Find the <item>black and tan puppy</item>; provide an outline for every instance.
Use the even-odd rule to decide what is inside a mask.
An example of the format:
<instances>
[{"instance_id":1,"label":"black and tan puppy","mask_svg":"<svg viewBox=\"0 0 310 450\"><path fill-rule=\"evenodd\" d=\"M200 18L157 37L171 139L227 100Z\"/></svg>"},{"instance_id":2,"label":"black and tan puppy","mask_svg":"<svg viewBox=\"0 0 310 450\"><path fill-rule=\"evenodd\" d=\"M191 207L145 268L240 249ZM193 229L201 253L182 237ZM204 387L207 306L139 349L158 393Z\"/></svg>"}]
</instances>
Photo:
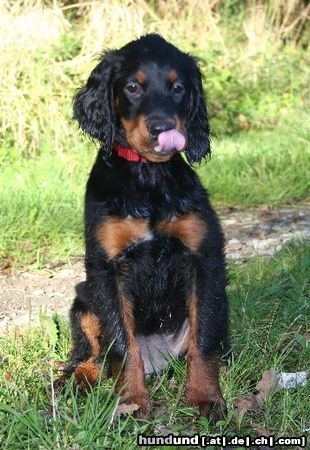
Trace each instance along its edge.
<instances>
[{"instance_id":1,"label":"black and tan puppy","mask_svg":"<svg viewBox=\"0 0 310 450\"><path fill-rule=\"evenodd\" d=\"M67 373L73 372L77 383L83 386L96 383L100 364L108 348L108 365L110 375L119 377L118 390L122 388L124 402L139 404L141 413L149 411L150 403L144 376L165 366L168 353L180 356L187 354L188 374L186 389L188 405L198 406L201 414L208 415L214 406L218 413L226 408L219 384L219 358L227 340L228 316L223 235L217 218L209 202L207 193L190 164L200 161L210 153L208 117L202 87L201 74L195 60L155 34L150 34L128 44L121 49L106 52L90 75L86 85L79 90L74 101L74 116L82 130L102 143L88 181L85 201L86 281L77 287L77 296L71 311L71 321L74 345ZM183 150L188 162L180 155Z\"/></svg>"}]
</instances>

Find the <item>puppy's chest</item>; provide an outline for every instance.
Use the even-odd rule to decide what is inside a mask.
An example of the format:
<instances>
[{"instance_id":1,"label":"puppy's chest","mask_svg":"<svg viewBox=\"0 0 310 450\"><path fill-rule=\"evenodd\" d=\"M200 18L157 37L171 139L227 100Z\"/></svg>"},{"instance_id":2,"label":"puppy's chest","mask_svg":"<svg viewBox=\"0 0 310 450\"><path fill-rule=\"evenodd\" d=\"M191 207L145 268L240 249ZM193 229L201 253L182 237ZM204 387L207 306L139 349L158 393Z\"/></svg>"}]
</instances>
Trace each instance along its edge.
<instances>
[{"instance_id":1,"label":"puppy's chest","mask_svg":"<svg viewBox=\"0 0 310 450\"><path fill-rule=\"evenodd\" d=\"M164 219L150 220L128 215L127 217L109 216L104 219L96 229L96 238L99 243L104 249L109 259L113 259L123 252L126 248L135 244L138 245L142 242L160 238L166 236L171 236L178 239L188 248L193 252L197 251L203 239L207 232L207 224L196 212L188 212Z\"/></svg>"}]
</instances>

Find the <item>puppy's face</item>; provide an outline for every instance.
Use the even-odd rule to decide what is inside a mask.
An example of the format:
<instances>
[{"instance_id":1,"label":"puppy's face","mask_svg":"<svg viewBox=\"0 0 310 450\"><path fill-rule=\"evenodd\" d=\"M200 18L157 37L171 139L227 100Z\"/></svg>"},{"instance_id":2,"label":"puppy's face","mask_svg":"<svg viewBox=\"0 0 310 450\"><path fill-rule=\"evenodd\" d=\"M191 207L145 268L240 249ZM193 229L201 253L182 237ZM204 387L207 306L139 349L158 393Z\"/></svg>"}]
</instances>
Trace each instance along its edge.
<instances>
[{"instance_id":1,"label":"puppy's face","mask_svg":"<svg viewBox=\"0 0 310 450\"><path fill-rule=\"evenodd\" d=\"M210 153L208 116L204 99L200 70L194 58L182 52L158 35L150 34L131 42L120 49L106 52L99 63L92 72L86 84L78 92L74 100L74 116L83 130L94 138L102 142L102 148L109 156L115 140L124 146L130 147L150 161L157 162L164 162L170 159L177 151L184 150L187 158L190 163L199 161Z\"/></svg>"},{"instance_id":2,"label":"puppy's face","mask_svg":"<svg viewBox=\"0 0 310 450\"><path fill-rule=\"evenodd\" d=\"M151 61L140 65L135 69L122 74L115 84L115 109L129 146L149 160L155 162L161 162L169 160L177 150L172 144L163 147L159 146L158 138L159 134L165 138L165 131L175 130L179 133L179 137L184 144L180 150L184 149L186 145L186 116L188 111L189 89L189 82L184 73L170 65L163 65ZM170 133L169 137L175 135Z\"/></svg>"}]
</instances>

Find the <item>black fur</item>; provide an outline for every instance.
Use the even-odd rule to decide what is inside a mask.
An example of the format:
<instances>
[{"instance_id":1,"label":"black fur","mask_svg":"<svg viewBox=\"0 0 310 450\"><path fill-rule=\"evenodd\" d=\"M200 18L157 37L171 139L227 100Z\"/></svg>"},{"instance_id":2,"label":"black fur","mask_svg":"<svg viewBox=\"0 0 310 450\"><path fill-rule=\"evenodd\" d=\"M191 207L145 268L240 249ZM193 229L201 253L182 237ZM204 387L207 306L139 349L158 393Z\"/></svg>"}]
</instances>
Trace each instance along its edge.
<instances>
[{"instance_id":1,"label":"black fur","mask_svg":"<svg viewBox=\"0 0 310 450\"><path fill-rule=\"evenodd\" d=\"M113 106L114 97L120 81L127 74L132 73L145 61L146 65L156 61L164 67L170 65L182 72L187 80L189 87L188 97L186 105L186 125L188 132L188 141L185 154L190 163L200 162L206 156L210 154L211 150L210 145L208 116L202 86L202 77L198 66L194 58L180 51L175 47L162 39L159 35L151 34L128 44L118 51L108 51L103 54L100 62L92 72L85 86L81 88L75 97L73 106L75 118L84 132L88 133L91 137L99 140L106 152L110 154L115 137L125 146L126 140ZM156 102L160 104L160 97ZM154 108L158 106L154 104Z\"/></svg>"},{"instance_id":2,"label":"black fur","mask_svg":"<svg viewBox=\"0 0 310 450\"><path fill-rule=\"evenodd\" d=\"M196 290L198 301L198 345L205 359L221 351L227 340L228 318L228 308L225 290L226 284L223 235L217 218L209 202L207 193L201 184L197 175L178 152L162 162L130 162L118 156L112 149L115 140L125 146L129 146L125 129L121 124L122 117L132 121L141 114L148 120L176 117L183 121L187 139L185 154L189 164L199 162L210 153L209 124L199 67L192 57L182 52L159 36L151 34L130 43L120 49L104 53L99 64L92 72L86 84L77 94L74 101L74 116L83 130L102 144L87 184L85 207L86 282L79 285L75 302L71 312L74 346L71 359L72 369L90 356L90 346L80 327L81 314L89 311L99 318L103 331L100 343L103 352L113 342L109 358L123 359L129 347L119 302L119 290L124 293L133 301L136 333L146 335L154 333L176 332L188 315L188 301L191 291ZM99 225L111 216L141 218L148 222L152 235L152 239L134 243L125 248L112 260L95 235ZM189 248L178 237L166 235L156 231L157 223L194 212L206 225L207 231L196 252ZM131 94L124 94L124 86L139 69L148 76L140 100L132 99ZM183 84L184 91L180 97L174 97L161 81L165 72L175 69Z\"/></svg>"}]
</instances>

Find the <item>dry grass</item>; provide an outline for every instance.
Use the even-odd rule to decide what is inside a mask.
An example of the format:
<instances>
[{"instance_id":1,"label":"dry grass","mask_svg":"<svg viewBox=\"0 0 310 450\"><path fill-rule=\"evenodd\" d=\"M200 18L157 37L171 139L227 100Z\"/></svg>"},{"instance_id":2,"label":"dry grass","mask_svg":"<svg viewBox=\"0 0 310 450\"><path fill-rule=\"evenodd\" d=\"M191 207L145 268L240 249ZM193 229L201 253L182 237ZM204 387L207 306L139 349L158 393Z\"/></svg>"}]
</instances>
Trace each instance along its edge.
<instances>
[{"instance_id":1,"label":"dry grass","mask_svg":"<svg viewBox=\"0 0 310 450\"><path fill-rule=\"evenodd\" d=\"M94 58L104 47L117 47L146 32L158 32L184 49L202 56L210 51L219 50L221 54L219 64L223 67L229 65L232 58L242 61L242 69L254 73L258 71L262 54L274 51L287 39L296 42L304 29L309 10L300 0L271 0L264 2L257 0L246 1L246 7L236 12L233 20L240 20L240 25L231 35L235 25L227 16L228 7L237 2L218 0L158 0L150 1L142 0L78 1L74 4L69 2L34 0L3 0L0 6L0 69L2 77L0 88L0 146L9 149L9 155L23 154L27 156L36 154L47 146L52 146L62 153L66 145L74 145L71 139L73 128L69 121L71 114L71 97L94 63Z\"/></svg>"},{"instance_id":2,"label":"dry grass","mask_svg":"<svg viewBox=\"0 0 310 450\"><path fill-rule=\"evenodd\" d=\"M270 46L281 45L285 39L289 39L296 44L300 36L306 21L309 18L310 4L306 8L300 0L275 0L267 2L251 0L247 4L245 18L243 24L245 34L248 40L248 48L250 53L257 53L257 51L263 51L268 50Z\"/></svg>"},{"instance_id":3,"label":"dry grass","mask_svg":"<svg viewBox=\"0 0 310 450\"><path fill-rule=\"evenodd\" d=\"M69 29L69 24L59 9L44 8L41 2L28 2L22 7L16 1L12 7L8 8L8 2L4 2L0 7L0 69L2 77L0 92L2 100L0 108L1 122L0 128L3 145L10 145L12 140L18 148L22 149L27 153L37 150L40 144L40 135L46 126L50 123L59 134L68 132L67 126L63 119L63 114L59 100L59 91L56 84L68 84L68 80L60 66L51 55L53 48L60 45L62 35Z\"/></svg>"}]
</instances>

